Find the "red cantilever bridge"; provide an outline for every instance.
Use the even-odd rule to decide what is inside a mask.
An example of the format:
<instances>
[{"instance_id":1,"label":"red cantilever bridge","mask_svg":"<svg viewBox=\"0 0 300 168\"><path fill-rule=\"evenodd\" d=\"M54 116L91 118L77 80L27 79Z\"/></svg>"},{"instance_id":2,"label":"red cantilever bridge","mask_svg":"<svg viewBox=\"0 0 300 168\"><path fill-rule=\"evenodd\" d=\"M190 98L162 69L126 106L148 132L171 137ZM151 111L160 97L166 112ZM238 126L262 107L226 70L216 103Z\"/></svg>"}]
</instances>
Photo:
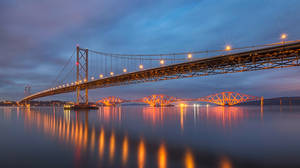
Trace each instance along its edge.
<instances>
[{"instance_id":1,"label":"red cantilever bridge","mask_svg":"<svg viewBox=\"0 0 300 168\"><path fill-rule=\"evenodd\" d=\"M130 102L137 102L149 104L151 106L167 106L175 102L197 101L211 103L224 106L225 105L234 105L245 102L250 101L262 100L261 99L260 97L252 96L244 94L232 92L222 92L215 94L199 98L189 99L182 99L174 97L168 96L162 94L158 95L153 95L145 97L140 99L132 100L127 100L112 96L110 97L106 97L101 99L96 102L98 104L102 104L106 106L112 106Z\"/></svg>"},{"instance_id":2,"label":"red cantilever bridge","mask_svg":"<svg viewBox=\"0 0 300 168\"><path fill-rule=\"evenodd\" d=\"M116 54L99 52L81 48L77 46L76 51L76 55L72 56L69 61L71 66L71 71L67 73L65 66L62 72L66 72L65 77L52 87L28 96L19 101L25 103L31 100L53 95L71 92L76 92L76 104L88 104L88 90L92 89L148 82L152 82L184 78L196 77L239 72L254 71L277 68L282 68L299 66L300 41L294 41L292 42L276 43L263 45L239 48L228 48L224 50L205 51L164 54ZM207 97L198 99L198 100L220 104L236 104L239 100L231 99L233 103L224 99L220 94L216 94L217 99L213 99L214 95ZM140 100L149 104L157 104L148 98ZM203 54L209 56L203 59ZM158 66L152 66L154 61ZM71 79L65 80L69 77L75 77ZM90 59L96 57L94 61ZM174 100L170 98L171 103Z\"/></svg>"}]
</instances>

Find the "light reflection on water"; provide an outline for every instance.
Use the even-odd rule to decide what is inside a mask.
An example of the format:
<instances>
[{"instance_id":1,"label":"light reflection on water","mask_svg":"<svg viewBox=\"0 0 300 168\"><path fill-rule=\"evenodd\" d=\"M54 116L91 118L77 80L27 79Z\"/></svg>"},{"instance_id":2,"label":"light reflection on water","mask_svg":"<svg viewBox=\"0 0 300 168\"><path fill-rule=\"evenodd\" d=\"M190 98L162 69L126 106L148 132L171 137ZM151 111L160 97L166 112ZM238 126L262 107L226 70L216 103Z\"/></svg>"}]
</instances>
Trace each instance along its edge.
<instances>
[{"instance_id":1,"label":"light reflection on water","mask_svg":"<svg viewBox=\"0 0 300 168\"><path fill-rule=\"evenodd\" d=\"M249 133L259 137L260 132L257 134L252 132L257 131L246 127L256 124L254 128L259 127L264 128L264 109L259 107L238 107L202 106L158 107L134 107L101 107L99 110L86 112L77 112L55 108L1 108L0 115L1 120L8 121L16 120L20 122L24 122L24 127L26 131L35 132L36 136L42 135L45 137L44 141L58 142L62 148L70 149L69 153L73 153L74 159L73 166L80 167L152 167L166 168L169 167L184 167L188 168L203 167L210 167L231 168L235 165L241 165L245 167L259 166L261 163L249 156L239 149L239 147L247 149L249 144L246 137L238 137L245 135L245 131L254 131ZM235 144L236 140L231 138L240 138L240 144ZM256 137L259 142L267 140ZM300 114L296 114L300 121ZM300 137L295 136L295 141ZM271 166L273 161L268 161ZM12 147L12 150L19 150ZM268 108L269 114L273 118ZM268 139L273 137L263 137ZM264 161L262 165L266 166ZM246 144L242 144L243 140ZM63 157L61 162L64 162Z\"/></svg>"}]
</instances>

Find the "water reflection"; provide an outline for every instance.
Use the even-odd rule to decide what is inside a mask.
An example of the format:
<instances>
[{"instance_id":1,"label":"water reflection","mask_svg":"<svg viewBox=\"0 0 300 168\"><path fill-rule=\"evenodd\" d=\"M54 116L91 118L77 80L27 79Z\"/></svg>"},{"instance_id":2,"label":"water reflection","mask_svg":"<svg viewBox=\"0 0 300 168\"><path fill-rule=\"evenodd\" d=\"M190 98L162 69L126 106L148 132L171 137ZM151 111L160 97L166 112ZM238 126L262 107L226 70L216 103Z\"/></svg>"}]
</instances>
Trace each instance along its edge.
<instances>
[{"instance_id":1,"label":"water reflection","mask_svg":"<svg viewBox=\"0 0 300 168\"><path fill-rule=\"evenodd\" d=\"M185 154L185 167L188 168L195 168L194 156L193 155L189 149L188 149Z\"/></svg>"},{"instance_id":2,"label":"water reflection","mask_svg":"<svg viewBox=\"0 0 300 168\"><path fill-rule=\"evenodd\" d=\"M219 126L225 128L235 126L241 122L249 117L248 112L244 109L240 107L234 107L212 106L198 106L188 107L183 105L179 107L158 108L154 107L143 107L143 120L154 125L164 125L165 121L175 120L179 119L178 123L179 123L181 131L184 131L185 122L187 119L189 123L192 118L194 124L202 121L211 123L211 124ZM187 117L187 111L191 108L193 108L193 115L189 114Z\"/></svg>"},{"instance_id":3,"label":"water reflection","mask_svg":"<svg viewBox=\"0 0 300 168\"><path fill-rule=\"evenodd\" d=\"M159 148L158 151L158 167L161 168L166 168L167 166L167 153L166 148L164 143L162 143Z\"/></svg>"},{"instance_id":4,"label":"water reflection","mask_svg":"<svg viewBox=\"0 0 300 168\"><path fill-rule=\"evenodd\" d=\"M112 161L114 157L115 153L115 137L114 132L112 132L110 138L109 154L109 160Z\"/></svg>"},{"instance_id":5,"label":"water reflection","mask_svg":"<svg viewBox=\"0 0 300 168\"><path fill-rule=\"evenodd\" d=\"M129 147L128 139L127 134L124 138L122 148L122 164L125 165L126 165L128 159Z\"/></svg>"},{"instance_id":6,"label":"water reflection","mask_svg":"<svg viewBox=\"0 0 300 168\"><path fill-rule=\"evenodd\" d=\"M172 128L171 132L186 132L193 128L197 128L202 124L212 125L215 127L224 129L233 127L238 125L248 118L253 116L245 109L239 107L197 106L181 106L179 107L166 107L162 108L150 107L141 107L135 111L127 107L103 107L96 111L84 112L77 112L59 109L40 109L36 108L30 109L21 109L17 114L17 118L24 121L25 128L30 131L35 130L42 133L48 138L56 140L63 145L70 146L74 149L75 164L79 164L79 160L83 161L88 152L90 157L98 156L94 160L100 160L100 165L109 165L113 167L157 167L162 168L183 166L187 168L195 168L202 164L210 166L218 166L222 168L229 168L234 167L227 156L220 159L218 155L210 155L202 158L195 155L198 152L192 145L184 144L180 146L170 143L170 141L160 139L159 137L152 138L139 132L135 135L130 133L128 124L135 127L144 126L159 126L159 128ZM3 114L6 120L10 120L13 117L10 109L5 109ZM212 161L207 163L206 159L216 160L221 160L217 164ZM254 117L261 115L258 112ZM185 136L184 133L179 135Z\"/></svg>"},{"instance_id":7,"label":"water reflection","mask_svg":"<svg viewBox=\"0 0 300 168\"><path fill-rule=\"evenodd\" d=\"M232 168L232 165L230 160L225 156L223 156L220 161L219 167L222 168Z\"/></svg>"},{"instance_id":8,"label":"water reflection","mask_svg":"<svg viewBox=\"0 0 300 168\"><path fill-rule=\"evenodd\" d=\"M138 150L138 157L137 155L138 159L137 157L138 163L138 167L140 168L144 168L145 164L146 156L146 151L145 144L142 138L139 143Z\"/></svg>"},{"instance_id":9,"label":"water reflection","mask_svg":"<svg viewBox=\"0 0 300 168\"><path fill-rule=\"evenodd\" d=\"M104 151L104 142L105 144L104 130L105 129L101 128L99 139L99 155L101 159L102 159Z\"/></svg>"}]
</instances>

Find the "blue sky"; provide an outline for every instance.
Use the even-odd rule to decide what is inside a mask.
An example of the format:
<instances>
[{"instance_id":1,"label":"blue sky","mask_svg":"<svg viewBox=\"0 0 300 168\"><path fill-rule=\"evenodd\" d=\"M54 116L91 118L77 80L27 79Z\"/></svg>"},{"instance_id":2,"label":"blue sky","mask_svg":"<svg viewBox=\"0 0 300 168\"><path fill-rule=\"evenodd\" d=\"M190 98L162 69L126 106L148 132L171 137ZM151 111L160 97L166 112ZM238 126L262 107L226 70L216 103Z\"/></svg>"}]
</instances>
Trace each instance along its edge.
<instances>
[{"instance_id":1,"label":"blue sky","mask_svg":"<svg viewBox=\"0 0 300 168\"><path fill-rule=\"evenodd\" d=\"M33 93L43 89L52 82L75 48L76 44L99 51L125 53L159 53L215 49L223 48L227 43L235 47L278 42L281 33L287 33L289 41L300 39L300 13L299 9L300 1L296 0L254 0L248 1L232 0L121 0L39 0L1 0L0 5L0 48L1 52L0 59L0 98L19 100L24 94L24 85L31 84ZM300 68L293 68L241 73L186 79L141 84L101 89L91 91L92 99L108 96L120 96L126 98L135 98L157 93L163 93L171 96L186 97L199 97L222 91L235 91L258 96L272 97L281 96L300 96L300 80L299 76ZM70 94L51 97L57 99L69 99Z\"/></svg>"}]
</instances>

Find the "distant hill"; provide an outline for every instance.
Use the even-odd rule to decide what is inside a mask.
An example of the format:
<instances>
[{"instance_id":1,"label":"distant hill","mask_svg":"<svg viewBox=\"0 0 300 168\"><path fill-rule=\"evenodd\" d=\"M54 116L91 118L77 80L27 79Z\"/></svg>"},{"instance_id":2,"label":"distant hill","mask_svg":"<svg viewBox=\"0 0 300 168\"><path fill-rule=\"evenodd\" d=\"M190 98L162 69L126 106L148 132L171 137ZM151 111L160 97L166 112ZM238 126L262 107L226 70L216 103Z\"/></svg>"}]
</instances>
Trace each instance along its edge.
<instances>
[{"instance_id":1,"label":"distant hill","mask_svg":"<svg viewBox=\"0 0 300 168\"><path fill-rule=\"evenodd\" d=\"M264 99L264 105L300 105L300 97L278 97L276 98ZM246 102L238 104L239 105L260 105L260 101L261 100L257 101Z\"/></svg>"}]
</instances>

